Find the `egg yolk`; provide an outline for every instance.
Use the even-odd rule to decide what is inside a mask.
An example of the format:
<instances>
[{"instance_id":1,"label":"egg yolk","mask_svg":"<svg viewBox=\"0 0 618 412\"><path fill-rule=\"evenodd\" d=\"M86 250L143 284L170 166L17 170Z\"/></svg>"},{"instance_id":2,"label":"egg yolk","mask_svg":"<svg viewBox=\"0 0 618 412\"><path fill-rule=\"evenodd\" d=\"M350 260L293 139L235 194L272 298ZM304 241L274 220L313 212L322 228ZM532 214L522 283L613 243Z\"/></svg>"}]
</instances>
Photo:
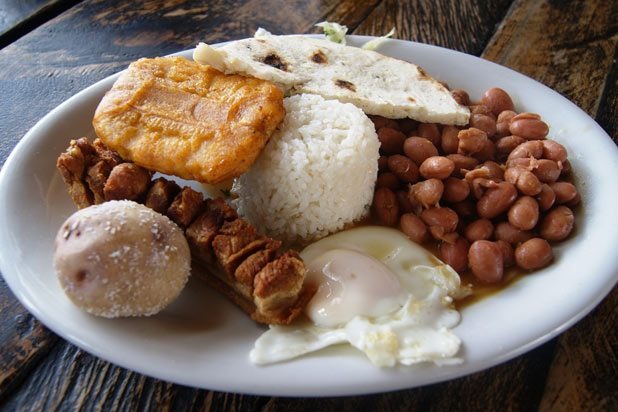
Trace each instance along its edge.
<instances>
[{"instance_id":1,"label":"egg yolk","mask_svg":"<svg viewBox=\"0 0 618 412\"><path fill-rule=\"evenodd\" d=\"M406 295L402 289L399 279L384 263L372 257L356 251L343 249L334 249L320 255L307 264L309 282L316 282L319 286L315 295L307 305L306 314L317 326L332 327L346 323L356 316L376 317L390 313L398 309L405 303Z\"/></svg>"}]
</instances>

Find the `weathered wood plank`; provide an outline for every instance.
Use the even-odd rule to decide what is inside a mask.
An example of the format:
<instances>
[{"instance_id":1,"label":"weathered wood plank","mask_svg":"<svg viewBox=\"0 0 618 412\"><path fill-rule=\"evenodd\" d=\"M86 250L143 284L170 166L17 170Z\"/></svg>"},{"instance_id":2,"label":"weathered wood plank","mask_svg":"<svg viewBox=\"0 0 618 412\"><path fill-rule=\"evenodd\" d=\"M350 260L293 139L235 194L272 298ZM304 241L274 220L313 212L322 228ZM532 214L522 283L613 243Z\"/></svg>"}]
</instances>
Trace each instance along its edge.
<instances>
[{"instance_id":1,"label":"weathered wood plank","mask_svg":"<svg viewBox=\"0 0 618 412\"><path fill-rule=\"evenodd\" d=\"M113 410L259 410L270 398L205 391L173 384L146 377L113 365L92 356L68 343L64 342L51 349L48 357L44 359L24 385L8 399L4 399L10 392L6 392L0 398L0 410L53 410L58 409ZM7 389L13 389L19 381L15 379ZM24 365L21 373L27 373L31 370ZM31 318L19 323L27 321L36 325L35 319ZM36 352L39 356L48 354L46 349L45 353Z\"/></svg>"},{"instance_id":2,"label":"weathered wood plank","mask_svg":"<svg viewBox=\"0 0 618 412\"><path fill-rule=\"evenodd\" d=\"M600 101L599 108L596 118L600 125L605 129L617 145L618 143L618 116L616 115L618 111L618 65L615 58L611 71L607 79L606 84L605 91ZM615 50L614 56L618 55L618 50Z\"/></svg>"},{"instance_id":3,"label":"weathered wood plank","mask_svg":"<svg viewBox=\"0 0 618 412\"><path fill-rule=\"evenodd\" d=\"M42 8L54 2L54 0L5 0L0 6L0 36Z\"/></svg>"},{"instance_id":4,"label":"weathered wood plank","mask_svg":"<svg viewBox=\"0 0 618 412\"><path fill-rule=\"evenodd\" d=\"M539 411L618 411L618 390L615 385L618 374L618 335L615 330L618 323L618 288L615 288L605 301L575 327L569 330L559 338L556 353L550 369L546 386Z\"/></svg>"},{"instance_id":5,"label":"weathered wood plank","mask_svg":"<svg viewBox=\"0 0 618 412\"><path fill-rule=\"evenodd\" d=\"M168 383L144 376L110 364L87 353L68 343L61 343L54 348L16 393L0 405L0 409L9 410L169 410L258 410L269 398L261 397L209 392Z\"/></svg>"},{"instance_id":6,"label":"weathered wood plank","mask_svg":"<svg viewBox=\"0 0 618 412\"><path fill-rule=\"evenodd\" d=\"M523 73L551 87L566 96L594 118L599 111L599 106L612 68L615 64L618 44L618 2L588 1L523 1L519 0L504 21L484 52L483 57Z\"/></svg>"},{"instance_id":7,"label":"weathered wood plank","mask_svg":"<svg viewBox=\"0 0 618 412\"><path fill-rule=\"evenodd\" d=\"M3 325L0 329L0 364L0 399L17 385L30 371L41 357L45 355L58 340L57 336L50 332L20 305L8 289L3 279L0 278L0 325Z\"/></svg>"},{"instance_id":8,"label":"weathered wood plank","mask_svg":"<svg viewBox=\"0 0 618 412\"><path fill-rule=\"evenodd\" d=\"M82 0L4 0L0 5L0 49L11 43L32 30L76 4Z\"/></svg>"},{"instance_id":9,"label":"weathered wood plank","mask_svg":"<svg viewBox=\"0 0 618 412\"><path fill-rule=\"evenodd\" d=\"M373 11L383 0L367 0L362 3L362 7L359 7L358 1L350 0L345 0L337 3L336 6L323 16L322 21L338 22L339 23L348 26L348 32L352 33ZM307 32L318 33L323 33L322 29L314 26Z\"/></svg>"},{"instance_id":10,"label":"weathered wood plank","mask_svg":"<svg viewBox=\"0 0 618 412\"><path fill-rule=\"evenodd\" d=\"M440 46L461 51L475 55L479 55L494 32L497 25L503 18L511 4L511 0L503 0L488 2L479 0L465 1L438 1L432 2L420 0L403 1L391 0L384 0L353 33L357 34L382 35L388 32L391 28L395 27L397 32L396 37L400 39L411 40Z\"/></svg>"}]
</instances>

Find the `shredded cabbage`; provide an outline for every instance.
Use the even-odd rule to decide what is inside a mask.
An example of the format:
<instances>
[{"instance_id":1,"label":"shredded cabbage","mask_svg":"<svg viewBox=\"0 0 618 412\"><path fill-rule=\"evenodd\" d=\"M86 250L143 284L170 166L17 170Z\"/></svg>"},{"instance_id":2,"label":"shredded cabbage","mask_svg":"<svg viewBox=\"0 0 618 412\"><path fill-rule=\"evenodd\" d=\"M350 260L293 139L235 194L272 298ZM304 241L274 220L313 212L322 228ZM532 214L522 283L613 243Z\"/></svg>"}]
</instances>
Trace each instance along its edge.
<instances>
[{"instance_id":1,"label":"shredded cabbage","mask_svg":"<svg viewBox=\"0 0 618 412\"><path fill-rule=\"evenodd\" d=\"M393 36L395 33L395 28L393 27L386 35L373 39L367 42L361 46L361 49L368 50L374 50L377 48L389 38Z\"/></svg>"},{"instance_id":2,"label":"shredded cabbage","mask_svg":"<svg viewBox=\"0 0 618 412\"><path fill-rule=\"evenodd\" d=\"M322 28L327 39L330 41L341 44L346 45L346 40L345 36L347 32L348 28L345 26L332 22L325 21L314 25Z\"/></svg>"}]
</instances>

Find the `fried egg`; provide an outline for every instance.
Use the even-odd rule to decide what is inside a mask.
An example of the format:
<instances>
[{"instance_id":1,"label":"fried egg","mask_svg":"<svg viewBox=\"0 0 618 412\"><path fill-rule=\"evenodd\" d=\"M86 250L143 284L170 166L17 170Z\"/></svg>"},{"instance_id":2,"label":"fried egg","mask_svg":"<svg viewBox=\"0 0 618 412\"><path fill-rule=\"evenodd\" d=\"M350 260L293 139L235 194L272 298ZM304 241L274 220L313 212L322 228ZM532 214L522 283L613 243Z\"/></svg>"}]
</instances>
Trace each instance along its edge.
<instances>
[{"instance_id":1,"label":"fried egg","mask_svg":"<svg viewBox=\"0 0 618 412\"><path fill-rule=\"evenodd\" d=\"M256 364L266 364L284 361L337 344L348 343L365 354L374 365L389 367L398 364L408 365L428 361L440 364L462 362L457 356L462 341L450 330L460 322L460 315L453 307L453 299L465 296L468 290L461 287L458 273L395 229L369 226L343 231L320 240L310 245L300 253L308 268L307 281L317 284L318 290L305 309L306 320L290 326L272 326L258 338L250 354L250 360Z\"/></svg>"}]
</instances>

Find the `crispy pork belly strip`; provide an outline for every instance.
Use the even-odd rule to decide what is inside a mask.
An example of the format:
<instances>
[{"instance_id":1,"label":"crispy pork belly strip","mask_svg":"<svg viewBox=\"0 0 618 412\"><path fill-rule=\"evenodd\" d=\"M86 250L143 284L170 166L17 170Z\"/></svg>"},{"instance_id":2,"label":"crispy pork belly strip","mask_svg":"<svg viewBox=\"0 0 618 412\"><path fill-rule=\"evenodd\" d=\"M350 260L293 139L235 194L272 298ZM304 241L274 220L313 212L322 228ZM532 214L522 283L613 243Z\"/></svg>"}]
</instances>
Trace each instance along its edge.
<instances>
[{"instance_id":1,"label":"crispy pork belly strip","mask_svg":"<svg viewBox=\"0 0 618 412\"><path fill-rule=\"evenodd\" d=\"M115 166L108 173L108 177L103 186L103 199L99 202L113 200L130 200L137 201L141 199L148 189L151 179L152 173L147 170L132 163L123 163Z\"/></svg>"},{"instance_id":2,"label":"crispy pork belly strip","mask_svg":"<svg viewBox=\"0 0 618 412\"><path fill-rule=\"evenodd\" d=\"M171 205L171 202L180 190L180 187L174 182L161 177L153 181L151 184L143 204L159 213L164 214Z\"/></svg>"},{"instance_id":3,"label":"crispy pork belly strip","mask_svg":"<svg viewBox=\"0 0 618 412\"><path fill-rule=\"evenodd\" d=\"M57 158L57 167L61 173L65 182L69 185L69 194L76 205L81 208L104 201L104 186L113 168L123 162L117 154L109 150L98 140L91 145L86 137L75 140L71 140L69 148Z\"/></svg>"},{"instance_id":4,"label":"crispy pork belly strip","mask_svg":"<svg viewBox=\"0 0 618 412\"><path fill-rule=\"evenodd\" d=\"M226 295L257 322L269 324L288 324L300 314L316 290L304 286L306 271L304 264L296 252L281 250L281 242L259 234L252 226L238 216L236 212L222 199L203 199L202 194L188 187L180 188L177 184L162 177L152 180L150 172L130 162L125 162L97 140L91 145L86 138L71 141L68 150L59 156L57 164L73 200L80 208L110 200L130 197L168 216L184 230L195 262L201 264L208 274L200 273L200 277L213 287Z\"/></svg>"}]
</instances>

